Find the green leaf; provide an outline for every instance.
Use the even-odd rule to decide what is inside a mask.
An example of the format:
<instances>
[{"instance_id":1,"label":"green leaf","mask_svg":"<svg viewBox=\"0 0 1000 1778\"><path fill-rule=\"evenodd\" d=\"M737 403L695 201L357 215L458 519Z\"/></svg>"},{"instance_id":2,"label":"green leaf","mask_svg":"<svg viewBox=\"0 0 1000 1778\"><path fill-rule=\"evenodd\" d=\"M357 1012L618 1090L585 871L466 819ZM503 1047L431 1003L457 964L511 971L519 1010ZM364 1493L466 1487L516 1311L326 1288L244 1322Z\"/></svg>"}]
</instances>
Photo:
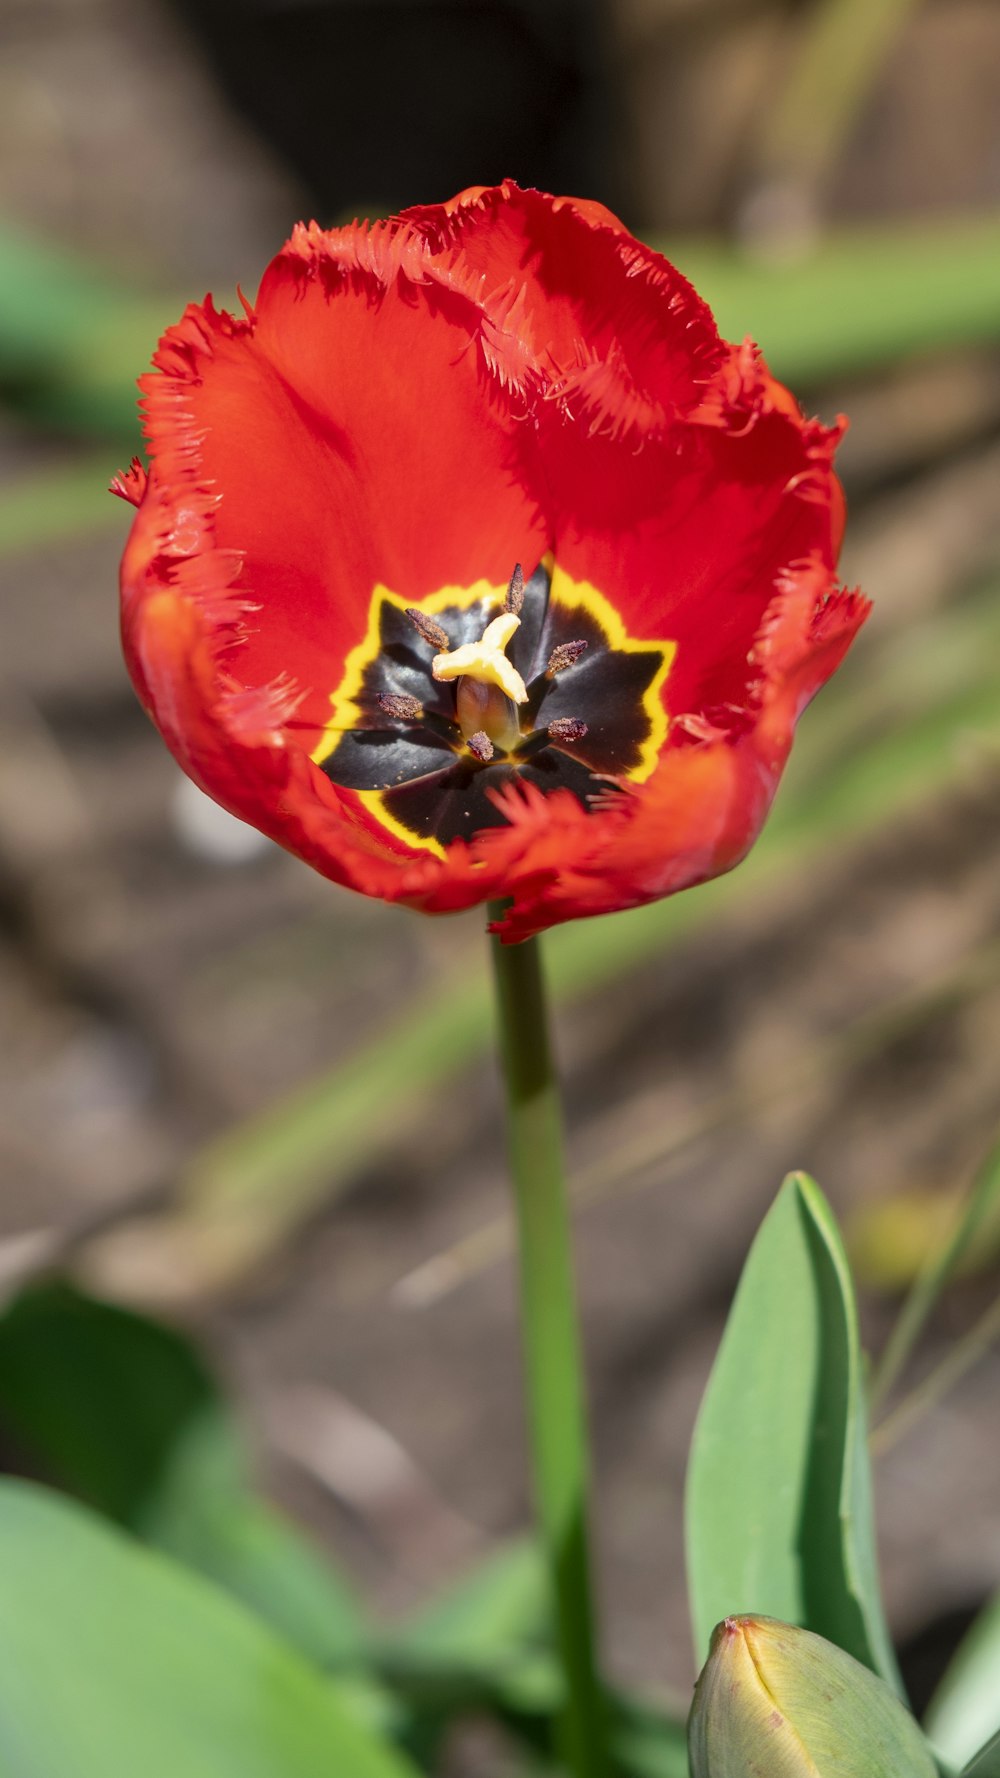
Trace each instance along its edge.
<instances>
[{"instance_id":1,"label":"green leaf","mask_svg":"<svg viewBox=\"0 0 1000 1778\"><path fill-rule=\"evenodd\" d=\"M751 1247L699 1416L688 1466L686 1536L698 1664L705 1660L713 1627L729 1615L752 1613L780 1619L822 1635L901 1688L879 1600L857 1318L847 1261L832 1214L817 1186L801 1173L788 1178Z\"/></svg>"},{"instance_id":2,"label":"green leaf","mask_svg":"<svg viewBox=\"0 0 1000 1778\"><path fill-rule=\"evenodd\" d=\"M554 1655L547 1651L498 1651L492 1661L471 1661L441 1652L437 1657L396 1648L377 1658L377 1673L411 1712L407 1746L419 1755L421 1764L432 1765L445 1727L457 1719L487 1714L502 1722L516 1741L549 1761L555 1759L555 1726L563 1695L562 1679ZM607 1693L609 1743L616 1778L688 1778L686 1738L682 1709L671 1714L618 1692Z\"/></svg>"},{"instance_id":3,"label":"green leaf","mask_svg":"<svg viewBox=\"0 0 1000 1778\"><path fill-rule=\"evenodd\" d=\"M158 1494L136 1527L145 1540L209 1578L242 1601L314 1663L330 1669L354 1662L363 1655L367 1633L360 1607L351 1590L316 1548L282 1514L250 1491L243 1452L227 1419L215 1412L192 1426L173 1452Z\"/></svg>"},{"instance_id":4,"label":"green leaf","mask_svg":"<svg viewBox=\"0 0 1000 1778\"><path fill-rule=\"evenodd\" d=\"M484 1562L408 1620L392 1642L392 1647L428 1661L436 1659L472 1663L486 1662L503 1653L541 1643L549 1631L550 1609L548 1581L537 1545L527 1538L516 1540Z\"/></svg>"},{"instance_id":5,"label":"green leaf","mask_svg":"<svg viewBox=\"0 0 1000 1778\"><path fill-rule=\"evenodd\" d=\"M912 354L986 342L1000 337L1000 231L995 214L928 223L855 228L829 233L797 259L777 254L770 259L737 250L719 240L655 240L711 306L723 337L739 340L749 335L761 347L774 373L791 384L810 383L893 364Z\"/></svg>"},{"instance_id":6,"label":"green leaf","mask_svg":"<svg viewBox=\"0 0 1000 1778\"><path fill-rule=\"evenodd\" d=\"M0 1425L33 1470L217 1582L253 1608L309 1658L330 1666L357 1655L365 1638L359 1610L350 1591L292 1525L253 1493L243 1441L194 1345L179 1332L133 1312L90 1298L66 1283L50 1283L23 1293L0 1316Z\"/></svg>"},{"instance_id":7,"label":"green leaf","mask_svg":"<svg viewBox=\"0 0 1000 1778\"><path fill-rule=\"evenodd\" d=\"M688 1778L687 1732L681 1716L672 1718L633 1699L616 1695L611 1698L611 1747L616 1770L624 1778Z\"/></svg>"},{"instance_id":8,"label":"green leaf","mask_svg":"<svg viewBox=\"0 0 1000 1778\"><path fill-rule=\"evenodd\" d=\"M1000 1733L997 1733L977 1754L962 1772L961 1778L1000 1778Z\"/></svg>"},{"instance_id":9,"label":"green leaf","mask_svg":"<svg viewBox=\"0 0 1000 1778\"><path fill-rule=\"evenodd\" d=\"M87 1512L29 1484L3 1481L0 1495L0 1778L199 1778L396 1778L415 1778L414 1767L360 1723L326 1680L243 1609L200 1579L140 1546Z\"/></svg>"},{"instance_id":10,"label":"green leaf","mask_svg":"<svg viewBox=\"0 0 1000 1778\"><path fill-rule=\"evenodd\" d=\"M0 375L22 378L37 367L42 369L62 361L67 352L76 352L94 329L111 316L117 318L135 303L135 294L92 262L37 235L4 222L0 223Z\"/></svg>"},{"instance_id":11,"label":"green leaf","mask_svg":"<svg viewBox=\"0 0 1000 1778\"><path fill-rule=\"evenodd\" d=\"M64 541L76 542L95 534L116 531L125 540L133 510L108 492L111 475L124 466L128 452L106 450L100 453L87 452L55 465L48 462L43 469L33 468L7 479L0 493L0 559L37 550L41 542L48 549Z\"/></svg>"},{"instance_id":12,"label":"green leaf","mask_svg":"<svg viewBox=\"0 0 1000 1778\"><path fill-rule=\"evenodd\" d=\"M182 299L140 293L77 255L7 224L0 224L0 384L7 400L32 419L67 430L117 436L120 440L139 439L135 377L147 368L159 334L183 311Z\"/></svg>"},{"instance_id":13,"label":"green leaf","mask_svg":"<svg viewBox=\"0 0 1000 1778\"><path fill-rule=\"evenodd\" d=\"M162 1483L171 1455L183 1434L218 1403L214 1383L193 1346L175 1331L129 1311L89 1298L65 1283L49 1283L22 1293L0 1316L0 1423L23 1456L45 1475L113 1519L134 1527Z\"/></svg>"},{"instance_id":14,"label":"green leaf","mask_svg":"<svg viewBox=\"0 0 1000 1778\"><path fill-rule=\"evenodd\" d=\"M549 1719L559 1703L559 1676L551 1652L545 1645L550 1619L549 1592L544 1568L536 1544L526 1538L513 1543L475 1568L370 1650L374 1669L397 1697L404 1699L412 1720L406 1744L428 1767L434 1763L442 1735L452 1720L486 1711L508 1720L514 1731L533 1745L547 1742Z\"/></svg>"},{"instance_id":15,"label":"green leaf","mask_svg":"<svg viewBox=\"0 0 1000 1778\"><path fill-rule=\"evenodd\" d=\"M552 1725L560 1704L561 1679L551 1648L549 1593L545 1570L535 1543L519 1539L485 1561L378 1645L374 1660L383 1677L408 1702L416 1723L412 1741L430 1763L440 1730L457 1716L486 1711L496 1714L523 1745L545 1753L552 1748ZM611 1693L608 1700L613 1757L619 1778L687 1778L686 1734L680 1709L674 1717L623 1694Z\"/></svg>"},{"instance_id":16,"label":"green leaf","mask_svg":"<svg viewBox=\"0 0 1000 1778\"><path fill-rule=\"evenodd\" d=\"M997 1744L996 1771L1000 1775L1000 1597L999 1593L981 1612L963 1639L938 1685L926 1715L925 1725L928 1736L946 1759L958 1766L972 1759L991 1734Z\"/></svg>"}]
</instances>

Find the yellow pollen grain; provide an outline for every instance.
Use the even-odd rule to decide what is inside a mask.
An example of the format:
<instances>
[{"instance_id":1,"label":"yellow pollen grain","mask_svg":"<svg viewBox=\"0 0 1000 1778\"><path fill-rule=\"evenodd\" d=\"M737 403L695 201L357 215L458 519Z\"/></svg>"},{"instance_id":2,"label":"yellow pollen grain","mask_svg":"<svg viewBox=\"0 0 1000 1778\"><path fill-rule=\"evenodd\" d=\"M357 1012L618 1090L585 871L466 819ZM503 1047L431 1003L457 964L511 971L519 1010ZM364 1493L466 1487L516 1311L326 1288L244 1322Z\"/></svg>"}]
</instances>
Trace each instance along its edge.
<instances>
[{"instance_id":1,"label":"yellow pollen grain","mask_svg":"<svg viewBox=\"0 0 1000 1778\"><path fill-rule=\"evenodd\" d=\"M436 655L432 662L433 677L441 682L465 677L497 687L516 704L525 703L528 696L523 680L504 652L521 621L514 613L504 612L490 622L479 641Z\"/></svg>"}]
</instances>

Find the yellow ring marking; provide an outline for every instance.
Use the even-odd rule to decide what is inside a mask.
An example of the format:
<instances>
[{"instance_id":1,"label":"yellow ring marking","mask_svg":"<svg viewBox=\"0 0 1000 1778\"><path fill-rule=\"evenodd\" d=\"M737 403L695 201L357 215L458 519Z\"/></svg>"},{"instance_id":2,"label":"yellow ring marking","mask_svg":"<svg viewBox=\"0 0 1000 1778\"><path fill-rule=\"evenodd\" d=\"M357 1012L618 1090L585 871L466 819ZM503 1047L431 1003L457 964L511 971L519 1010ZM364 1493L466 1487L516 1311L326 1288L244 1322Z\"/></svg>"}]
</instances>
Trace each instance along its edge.
<instances>
[{"instance_id":1,"label":"yellow ring marking","mask_svg":"<svg viewBox=\"0 0 1000 1778\"><path fill-rule=\"evenodd\" d=\"M640 749L640 764L623 775L632 783L643 783L650 777L656 766L668 732L669 720L661 694L676 656L677 642L632 639L628 634L621 615L605 595L589 583L573 581L556 563L551 570L550 597L564 608L583 607L594 616L607 637L610 645L615 651L640 653L661 649L663 662L644 693L641 701L650 723L650 734Z\"/></svg>"},{"instance_id":2,"label":"yellow ring marking","mask_svg":"<svg viewBox=\"0 0 1000 1778\"><path fill-rule=\"evenodd\" d=\"M677 643L630 638L619 612L604 594L587 582L575 582L547 555L542 561L551 578L550 597L564 608L585 608L594 616L615 651L640 653L660 649L664 660L642 697L651 731L640 749L640 764L624 775L633 783L644 783L654 771L670 725L661 694L676 655ZM373 591L365 636L347 655L343 678L331 697L331 717L322 738L310 757L320 765L334 750L343 732L356 726L361 713L356 701L366 670L381 649L381 607L387 602L403 612L412 604L379 583ZM489 598L502 603L507 588L481 579L468 587L446 586L415 603L417 609L433 617L450 608L466 609ZM381 825L414 851L425 850L443 858L447 850L436 838L416 836L383 806L383 790L355 791L355 796Z\"/></svg>"},{"instance_id":3,"label":"yellow ring marking","mask_svg":"<svg viewBox=\"0 0 1000 1778\"><path fill-rule=\"evenodd\" d=\"M487 598L504 599L506 586L496 586L482 579L467 588L451 586L440 589L418 603L406 600L379 583L373 591L365 636L347 655L343 679L331 696L332 714L323 738L311 755L314 763L321 764L335 748L343 730L356 727L361 713L355 700L362 688L365 671L381 650L381 609L384 604L394 605L401 613L412 607L433 617L449 608L465 609Z\"/></svg>"}]
</instances>

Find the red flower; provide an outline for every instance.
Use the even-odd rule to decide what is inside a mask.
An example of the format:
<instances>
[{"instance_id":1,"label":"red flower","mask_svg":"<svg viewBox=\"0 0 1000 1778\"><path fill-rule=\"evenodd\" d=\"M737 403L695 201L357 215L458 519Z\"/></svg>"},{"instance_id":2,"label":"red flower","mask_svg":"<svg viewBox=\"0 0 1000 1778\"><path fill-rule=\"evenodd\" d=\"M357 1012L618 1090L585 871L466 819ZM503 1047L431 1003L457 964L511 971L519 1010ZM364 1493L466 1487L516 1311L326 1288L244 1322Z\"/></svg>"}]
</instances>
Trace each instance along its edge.
<instances>
[{"instance_id":1,"label":"red flower","mask_svg":"<svg viewBox=\"0 0 1000 1778\"><path fill-rule=\"evenodd\" d=\"M431 912L511 896L502 935L516 940L564 919L634 906L727 871L747 851L767 814L801 710L838 665L869 607L833 580L844 509L831 458L840 433L805 419L750 345L726 346L692 287L598 205L522 191L508 182L383 222L332 231L301 225L266 272L255 307L237 319L204 302L166 333L142 386L151 466L148 487L136 466L114 488L139 506L122 565L123 645L137 692L181 765L210 795L340 884Z\"/></svg>"}]
</instances>

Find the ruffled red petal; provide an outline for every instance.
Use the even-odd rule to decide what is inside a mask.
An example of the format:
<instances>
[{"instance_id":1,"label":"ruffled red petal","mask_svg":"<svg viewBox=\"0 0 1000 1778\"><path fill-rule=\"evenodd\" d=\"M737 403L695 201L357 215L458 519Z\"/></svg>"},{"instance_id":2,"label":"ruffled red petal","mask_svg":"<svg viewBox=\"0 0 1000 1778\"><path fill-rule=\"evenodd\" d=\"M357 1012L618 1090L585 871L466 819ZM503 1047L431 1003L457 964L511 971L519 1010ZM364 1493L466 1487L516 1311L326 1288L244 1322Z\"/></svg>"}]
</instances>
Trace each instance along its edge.
<instances>
[{"instance_id":1,"label":"ruffled red petal","mask_svg":"<svg viewBox=\"0 0 1000 1778\"><path fill-rule=\"evenodd\" d=\"M297 722L301 691L285 677L251 688L232 678L220 660L218 623L184 570L199 559L178 555L172 508L152 484L130 535L122 566L122 637L127 666L140 697L182 768L214 799L337 882L373 894L391 897L398 883L400 860L407 852L367 818L356 797L331 784L299 744Z\"/></svg>"},{"instance_id":2,"label":"ruffled red petal","mask_svg":"<svg viewBox=\"0 0 1000 1778\"><path fill-rule=\"evenodd\" d=\"M496 384L477 347L479 313L459 295L416 296L410 282L373 263L364 228L326 234L301 228L264 278L256 311L241 320L216 312L209 299L166 335L154 361L158 370L142 379L150 454L166 498L198 505L210 522L214 548L238 553L245 611L238 671L249 680L266 681L281 671L293 674L304 690L300 720L322 727L348 651L364 632L371 596L379 583L413 602L442 586L507 580L514 559L537 560L550 543L519 454L508 394Z\"/></svg>"},{"instance_id":3,"label":"ruffled red petal","mask_svg":"<svg viewBox=\"0 0 1000 1778\"><path fill-rule=\"evenodd\" d=\"M793 740L797 717L841 661L871 607L859 593L838 591L819 558L799 564L783 576L753 650L757 677L753 708L745 711L741 731L725 733L704 723L688 744L670 744L652 778L604 814L586 816L573 833L550 831L552 799L533 794L525 800L520 829L534 822L531 841L519 857L517 898L497 928L508 943L524 939L562 920L620 910L666 896L729 871L747 854L766 818Z\"/></svg>"},{"instance_id":4,"label":"ruffled red petal","mask_svg":"<svg viewBox=\"0 0 1000 1778\"><path fill-rule=\"evenodd\" d=\"M460 291L483 311L483 352L501 382L554 410L586 436L610 435L622 441L662 430L695 401L725 354L710 310L675 267L634 239L603 205L522 190L509 181L496 188L470 188L445 205L413 208L386 226L387 250L399 251L414 236L420 241L423 273L444 289Z\"/></svg>"},{"instance_id":5,"label":"ruffled red petal","mask_svg":"<svg viewBox=\"0 0 1000 1778\"><path fill-rule=\"evenodd\" d=\"M747 654L774 592L776 577L793 561L815 554L833 569L843 527L843 501L831 462L840 431L805 422L785 391L764 373L734 391L728 362L708 384L702 403L664 437L650 436L627 457L612 440L587 438L566 424L550 426L543 443L559 562L573 577L609 590L634 634L649 634L653 627L677 641L677 656L666 695L671 715L741 703L747 686Z\"/></svg>"},{"instance_id":6,"label":"ruffled red petal","mask_svg":"<svg viewBox=\"0 0 1000 1778\"><path fill-rule=\"evenodd\" d=\"M136 507L140 505L145 492L147 481L147 473L141 461L137 456L133 456L127 469L116 473L111 480L108 491L123 499L128 503Z\"/></svg>"},{"instance_id":7,"label":"ruffled red petal","mask_svg":"<svg viewBox=\"0 0 1000 1778\"><path fill-rule=\"evenodd\" d=\"M434 262L428 275L479 300L488 319L483 349L494 355L500 377L535 400L534 408L548 521L560 566L576 580L590 581L613 600L633 634L669 635L679 645L667 695L671 714L740 703L747 687L746 655L787 563L817 553L833 568L843 532L843 497L831 464L843 425L830 430L804 420L794 398L771 377L752 343L725 347L707 308L673 267L634 241L603 206L569 203L507 186L464 193L447 205L414 210L386 228L389 241L417 226Z\"/></svg>"}]
</instances>

